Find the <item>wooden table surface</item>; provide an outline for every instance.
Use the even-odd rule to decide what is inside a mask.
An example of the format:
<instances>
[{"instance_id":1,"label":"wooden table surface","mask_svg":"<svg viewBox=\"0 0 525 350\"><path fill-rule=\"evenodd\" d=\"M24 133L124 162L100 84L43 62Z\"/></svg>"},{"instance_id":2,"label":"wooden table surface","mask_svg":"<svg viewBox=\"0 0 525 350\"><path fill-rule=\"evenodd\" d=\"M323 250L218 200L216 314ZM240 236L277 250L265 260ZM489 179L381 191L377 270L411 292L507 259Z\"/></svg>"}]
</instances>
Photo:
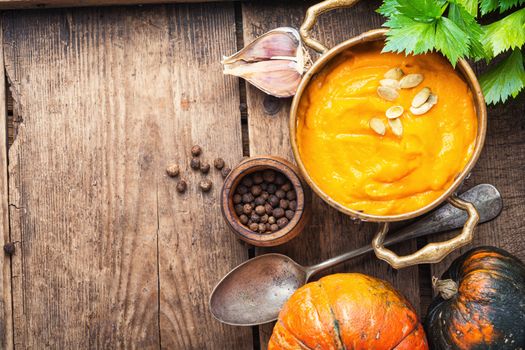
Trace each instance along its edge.
<instances>
[{"instance_id":1,"label":"wooden table surface","mask_svg":"<svg viewBox=\"0 0 525 350\"><path fill-rule=\"evenodd\" d=\"M189 169L189 149L196 143L204 148L203 160L223 157L231 167L245 156L270 154L292 159L287 130L287 115L291 101L272 99L236 78L222 75L220 59L266 31L279 26L299 26L309 3L303 2L259 2L137 6L78 9L48 9L1 12L1 61L5 68L6 79L1 79L0 128L0 222L3 243L14 242L15 254L1 259L2 267L0 334L4 348L37 349L133 348L200 349L264 349L273 326L246 328L226 326L214 320L208 310L208 297L213 286L227 271L259 252L237 240L224 223L220 213L218 196L223 178L213 169L208 176L215 183L211 193L201 194L196 183L204 176ZM525 260L525 99L523 93L518 100L490 109L487 141L480 160L464 188L488 181L501 191L505 208L499 219L479 227L472 245L498 245ZM263 250L284 252L303 264L314 263L370 242L374 224L355 223L314 197L312 222L298 238L281 247ZM386 279L405 294L423 315L431 297L430 276L440 275L459 251L440 264L419 266L396 271L370 254L326 272L358 271ZM382 24L382 19L374 13L379 1L364 1L353 8L324 15L316 30L317 37L330 45ZM165 167L178 162L190 187L184 196L175 191L176 181L166 176ZM407 253L426 243L424 239L403 245L396 250Z\"/></svg>"}]
</instances>

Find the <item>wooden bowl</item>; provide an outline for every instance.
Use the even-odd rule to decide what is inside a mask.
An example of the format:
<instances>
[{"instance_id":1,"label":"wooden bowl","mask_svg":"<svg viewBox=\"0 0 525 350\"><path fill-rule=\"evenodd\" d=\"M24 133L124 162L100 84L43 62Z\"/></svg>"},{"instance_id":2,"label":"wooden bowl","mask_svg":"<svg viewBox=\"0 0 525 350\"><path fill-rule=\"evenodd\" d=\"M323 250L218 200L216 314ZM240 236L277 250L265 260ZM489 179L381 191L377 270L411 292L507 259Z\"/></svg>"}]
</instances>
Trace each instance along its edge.
<instances>
[{"instance_id":1,"label":"wooden bowl","mask_svg":"<svg viewBox=\"0 0 525 350\"><path fill-rule=\"evenodd\" d=\"M289 241L298 235L304 228L309 218L310 204L310 192L303 184L296 166L285 160L277 157L269 156L259 156L245 159L234 168L226 178L222 188L221 197L221 211L227 223L233 232L242 240L256 246L266 247L279 245ZM277 231L267 234L258 233L251 230L240 222L234 208L233 195L238 185L246 175L259 171L267 170L268 169L273 170L285 176L293 186L296 192L297 207L294 215L287 225L283 228Z\"/></svg>"}]
</instances>

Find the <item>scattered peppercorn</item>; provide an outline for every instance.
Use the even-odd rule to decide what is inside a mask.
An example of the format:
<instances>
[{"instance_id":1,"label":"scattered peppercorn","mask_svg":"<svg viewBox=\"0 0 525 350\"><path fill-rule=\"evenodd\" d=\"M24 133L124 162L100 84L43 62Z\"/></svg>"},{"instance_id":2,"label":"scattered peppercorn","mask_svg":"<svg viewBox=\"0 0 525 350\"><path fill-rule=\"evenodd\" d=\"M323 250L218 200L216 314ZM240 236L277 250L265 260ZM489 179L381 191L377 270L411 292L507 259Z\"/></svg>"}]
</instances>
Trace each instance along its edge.
<instances>
[{"instance_id":1,"label":"scattered peppercorn","mask_svg":"<svg viewBox=\"0 0 525 350\"><path fill-rule=\"evenodd\" d=\"M203 179L205 180L200 181L199 186L203 192L209 192L211 190L212 186L212 182L208 179Z\"/></svg>"},{"instance_id":2,"label":"scattered peppercorn","mask_svg":"<svg viewBox=\"0 0 525 350\"><path fill-rule=\"evenodd\" d=\"M190 167L195 170L198 170L200 167L200 159L195 157L191 159L190 163Z\"/></svg>"},{"instance_id":3,"label":"scattered peppercorn","mask_svg":"<svg viewBox=\"0 0 525 350\"><path fill-rule=\"evenodd\" d=\"M200 171L204 174L207 174L208 173L210 169L210 165L207 163L201 163L200 167Z\"/></svg>"},{"instance_id":4,"label":"scattered peppercorn","mask_svg":"<svg viewBox=\"0 0 525 350\"><path fill-rule=\"evenodd\" d=\"M202 150L200 146L199 145L196 145L192 146L191 150L191 154L195 157L199 156L202 152Z\"/></svg>"},{"instance_id":5,"label":"scattered peppercorn","mask_svg":"<svg viewBox=\"0 0 525 350\"><path fill-rule=\"evenodd\" d=\"M166 170L167 174L171 177L176 177L179 175L180 171L180 169L178 165L176 164L172 164L168 166Z\"/></svg>"},{"instance_id":6,"label":"scattered peppercorn","mask_svg":"<svg viewBox=\"0 0 525 350\"><path fill-rule=\"evenodd\" d=\"M227 167L223 167L225 168L222 168L221 173L222 177L225 178L228 176L231 171L231 169Z\"/></svg>"},{"instance_id":7,"label":"scattered peppercorn","mask_svg":"<svg viewBox=\"0 0 525 350\"><path fill-rule=\"evenodd\" d=\"M267 170L262 172L255 172L242 178L234 192L233 201L240 223L248 227L251 231L263 234L274 232L286 226L295 215L296 207L296 194L293 186L284 175L272 170Z\"/></svg>"},{"instance_id":8,"label":"scattered peppercorn","mask_svg":"<svg viewBox=\"0 0 525 350\"><path fill-rule=\"evenodd\" d=\"M9 242L5 244L3 248L5 253L10 256L15 253L15 244L11 242Z\"/></svg>"},{"instance_id":9,"label":"scattered peppercorn","mask_svg":"<svg viewBox=\"0 0 525 350\"><path fill-rule=\"evenodd\" d=\"M221 158L216 158L214 161L214 167L219 170L223 169L225 165L225 163L223 159Z\"/></svg>"},{"instance_id":10,"label":"scattered peppercorn","mask_svg":"<svg viewBox=\"0 0 525 350\"><path fill-rule=\"evenodd\" d=\"M177 182L176 188L177 192L182 193L184 193L185 192L187 188L187 184L185 180L181 180Z\"/></svg>"}]
</instances>

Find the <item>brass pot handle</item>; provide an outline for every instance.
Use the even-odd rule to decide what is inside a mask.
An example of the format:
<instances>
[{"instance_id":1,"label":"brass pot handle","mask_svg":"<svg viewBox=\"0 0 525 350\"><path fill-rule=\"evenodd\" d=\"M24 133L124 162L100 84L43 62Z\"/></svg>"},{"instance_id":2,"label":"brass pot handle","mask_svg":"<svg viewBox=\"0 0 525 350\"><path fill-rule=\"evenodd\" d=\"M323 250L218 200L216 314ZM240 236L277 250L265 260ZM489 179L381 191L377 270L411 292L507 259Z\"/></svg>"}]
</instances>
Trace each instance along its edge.
<instances>
[{"instance_id":1,"label":"brass pot handle","mask_svg":"<svg viewBox=\"0 0 525 350\"><path fill-rule=\"evenodd\" d=\"M304 21L300 28L300 34L303 41L307 46L320 53L324 53L328 51L328 48L315 39L310 36L310 31L316 23L318 17L325 12L336 9L344 7L350 7L356 4L360 0L327 0L312 6L307 10L306 16Z\"/></svg>"},{"instance_id":2,"label":"brass pot handle","mask_svg":"<svg viewBox=\"0 0 525 350\"><path fill-rule=\"evenodd\" d=\"M388 223L381 223L379 229L372 242L372 245L376 255L378 258L385 261L395 268L398 269L418 264L429 263L435 263L439 262L445 257L453 251L471 242L472 241L475 227L479 219L479 215L474 205L459 198L455 194L447 199L449 203L458 208L467 211L468 215L468 219L464 225L461 234L447 241L436 243L430 243L415 253L405 256L399 256L392 251L384 247L384 240L389 228Z\"/></svg>"}]
</instances>

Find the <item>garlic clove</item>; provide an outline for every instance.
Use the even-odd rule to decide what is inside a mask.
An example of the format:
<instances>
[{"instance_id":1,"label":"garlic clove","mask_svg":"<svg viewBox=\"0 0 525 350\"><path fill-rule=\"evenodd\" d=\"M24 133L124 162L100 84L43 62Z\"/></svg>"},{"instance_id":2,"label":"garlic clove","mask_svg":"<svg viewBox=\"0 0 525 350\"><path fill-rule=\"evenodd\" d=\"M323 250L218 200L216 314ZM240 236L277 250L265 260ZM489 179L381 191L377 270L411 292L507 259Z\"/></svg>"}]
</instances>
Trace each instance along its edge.
<instances>
[{"instance_id":1,"label":"garlic clove","mask_svg":"<svg viewBox=\"0 0 525 350\"><path fill-rule=\"evenodd\" d=\"M301 79L301 75L295 66L297 63L285 60L270 60L251 63L237 63L226 68L223 73L237 76L243 78L264 92L271 95L282 98L290 97L294 95Z\"/></svg>"},{"instance_id":2,"label":"garlic clove","mask_svg":"<svg viewBox=\"0 0 525 350\"><path fill-rule=\"evenodd\" d=\"M286 57L293 58L297 56L301 43L299 33L294 28L284 27L274 29L260 36L236 53L231 56L223 58L222 63L225 64L229 64L241 60L248 62L254 62L271 59L274 57Z\"/></svg>"},{"instance_id":3,"label":"garlic clove","mask_svg":"<svg viewBox=\"0 0 525 350\"><path fill-rule=\"evenodd\" d=\"M289 97L294 95L301 79L302 75L311 64L310 58L303 46L298 32L295 28L283 27L269 31L256 39L234 55L223 58L224 73L240 77L245 79L266 93L278 97Z\"/></svg>"}]
</instances>

